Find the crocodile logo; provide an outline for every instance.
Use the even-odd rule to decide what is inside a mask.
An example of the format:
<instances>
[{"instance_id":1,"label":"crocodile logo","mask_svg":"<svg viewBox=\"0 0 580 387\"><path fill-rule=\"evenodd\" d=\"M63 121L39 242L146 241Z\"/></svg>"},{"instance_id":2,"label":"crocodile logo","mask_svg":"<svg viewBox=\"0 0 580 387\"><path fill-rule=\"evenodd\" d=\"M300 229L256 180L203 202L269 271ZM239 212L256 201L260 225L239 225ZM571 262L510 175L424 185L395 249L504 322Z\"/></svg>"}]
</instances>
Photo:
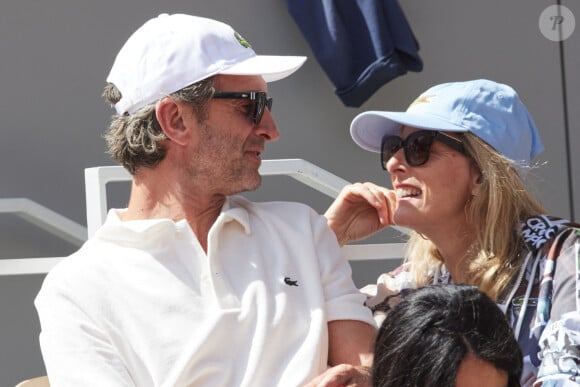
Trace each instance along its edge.
<instances>
[{"instance_id":1,"label":"crocodile logo","mask_svg":"<svg viewBox=\"0 0 580 387\"><path fill-rule=\"evenodd\" d=\"M289 277L285 277L284 280L285 284L287 284L289 286L299 286L298 283L298 281L294 280L293 280Z\"/></svg>"}]
</instances>

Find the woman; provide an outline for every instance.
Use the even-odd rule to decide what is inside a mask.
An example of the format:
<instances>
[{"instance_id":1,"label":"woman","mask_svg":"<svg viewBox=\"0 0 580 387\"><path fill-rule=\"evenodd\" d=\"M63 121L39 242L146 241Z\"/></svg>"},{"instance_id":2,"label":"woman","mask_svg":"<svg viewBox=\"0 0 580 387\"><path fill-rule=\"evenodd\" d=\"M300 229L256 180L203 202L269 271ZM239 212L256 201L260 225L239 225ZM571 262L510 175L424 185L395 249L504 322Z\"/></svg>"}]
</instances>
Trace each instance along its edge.
<instances>
[{"instance_id":1,"label":"woman","mask_svg":"<svg viewBox=\"0 0 580 387\"><path fill-rule=\"evenodd\" d=\"M427 284L466 283L475 285L493 299L506 312L524 355L523 386L544 385L559 386L580 379L580 285L576 281L580 256L580 225L545 215L545 210L526 190L523 178L533 159L544 149L532 118L514 90L508 86L485 80L438 84L429 89L413 102L406 112L369 111L358 115L351 124L351 134L355 142L364 149L381 153L381 166L390 173L393 191L370 183L347 186L325 214L341 245L362 238L394 223L412 229L404 264L392 273L383 274L376 285L365 289L370 294L366 304L373 309L378 319L396 303L403 290Z\"/></svg>"},{"instance_id":2,"label":"woman","mask_svg":"<svg viewBox=\"0 0 580 387\"><path fill-rule=\"evenodd\" d=\"M378 387L509 387L520 386L520 377L522 369L522 355L506 318L492 300L474 286L464 285L438 285L422 287L406 296L403 301L393 308L381 326L375 344L373 372L373 386Z\"/></svg>"}]
</instances>

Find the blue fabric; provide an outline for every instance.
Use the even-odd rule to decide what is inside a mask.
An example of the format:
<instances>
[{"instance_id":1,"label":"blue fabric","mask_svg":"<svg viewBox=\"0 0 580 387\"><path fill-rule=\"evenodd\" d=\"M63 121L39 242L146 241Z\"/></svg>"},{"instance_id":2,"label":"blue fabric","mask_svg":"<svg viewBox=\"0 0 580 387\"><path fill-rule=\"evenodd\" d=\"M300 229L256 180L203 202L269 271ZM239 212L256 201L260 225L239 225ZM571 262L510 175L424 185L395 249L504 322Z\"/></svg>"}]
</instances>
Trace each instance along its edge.
<instances>
[{"instance_id":1,"label":"blue fabric","mask_svg":"<svg viewBox=\"0 0 580 387\"><path fill-rule=\"evenodd\" d=\"M396 0L287 0L288 9L313 51L316 58L334 85L336 94L346 106L359 107L382 86L391 80L410 71L421 72L423 65L418 53L419 46L399 5Z\"/></svg>"}]
</instances>

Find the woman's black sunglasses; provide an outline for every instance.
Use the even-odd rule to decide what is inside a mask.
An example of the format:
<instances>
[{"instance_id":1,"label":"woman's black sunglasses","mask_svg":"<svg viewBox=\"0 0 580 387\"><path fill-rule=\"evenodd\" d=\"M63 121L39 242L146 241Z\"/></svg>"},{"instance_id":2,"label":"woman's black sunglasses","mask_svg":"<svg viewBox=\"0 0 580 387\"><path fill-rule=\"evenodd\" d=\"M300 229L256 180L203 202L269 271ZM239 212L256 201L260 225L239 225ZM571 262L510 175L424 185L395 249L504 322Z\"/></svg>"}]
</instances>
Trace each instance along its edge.
<instances>
[{"instance_id":1,"label":"woman's black sunglasses","mask_svg":"<svg viewBox=\"0 0 580 387\"><path fill-rule=\"evenodd\" d=\"M425 130L421 130L410 134L405 140L398 136L387 135L382 139L381 150L381 165L384 170L387 170L387 162L399 149L403 148L406 162L410 166L416 167L425 164L429 159L431 147L435 139L466 155L462 141L455 138L442 132Z\"/></svg>"},{"instance_id":2,"label":"woman's black sunglasses","mask_svg":"<svg viewBox=\"0 0 580 387\"><path fill-rule=\"evenodd\" d=\"M261 121L266 106L271 112L272 108L273 99L267 97L267 92L259 92L251 91L249 92L221 92L213 94L213 98L220 99L248 99L251 104L248 113L249 117L253 122L255 124L259 124Z\"/></svg>"}]
</instances>

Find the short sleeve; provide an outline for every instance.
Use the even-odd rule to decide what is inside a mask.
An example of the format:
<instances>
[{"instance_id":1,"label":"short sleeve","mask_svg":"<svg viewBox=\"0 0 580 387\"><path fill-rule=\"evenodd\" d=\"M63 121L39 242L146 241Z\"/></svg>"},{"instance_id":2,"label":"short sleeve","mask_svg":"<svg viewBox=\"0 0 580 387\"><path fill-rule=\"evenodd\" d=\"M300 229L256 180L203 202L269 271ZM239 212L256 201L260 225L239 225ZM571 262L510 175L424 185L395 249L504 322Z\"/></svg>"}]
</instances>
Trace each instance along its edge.
<instances>
[{"instance_id":1,"label":"short sleeve","mask_svg":"<svg viewBox=\"0 0 580 387\"><path fill-rule=\"evenodd\" d=\"M339 245L335 235L328 226L325 218L317 214L318 219L315 222L314 228L315 232L315 241L318 251L319 262L323 289L325 298L326 310L328 321L341 320L357 320L376 326L370 310L365 305L366 296L357 289L352 279L352 270L349 263Z\"/></svg>"}]
</instances>

